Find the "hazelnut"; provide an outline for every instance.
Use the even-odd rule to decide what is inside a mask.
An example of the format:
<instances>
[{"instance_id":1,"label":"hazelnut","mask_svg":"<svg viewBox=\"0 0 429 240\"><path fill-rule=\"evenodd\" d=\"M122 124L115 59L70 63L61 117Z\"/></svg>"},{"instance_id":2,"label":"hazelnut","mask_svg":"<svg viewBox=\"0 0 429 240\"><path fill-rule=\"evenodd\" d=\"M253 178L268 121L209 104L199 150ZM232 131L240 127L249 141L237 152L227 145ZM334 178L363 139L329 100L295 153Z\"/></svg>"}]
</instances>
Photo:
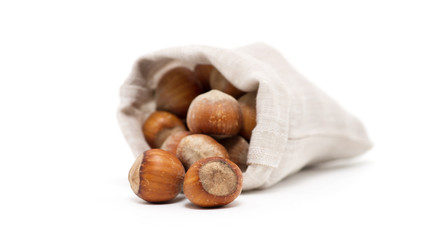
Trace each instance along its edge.
<instances>
[{"instance_id":1,"label":"hazelnut","mask_svg":"<svg viewBox=\"0 0 429 240\"><path fill-rule=\"evenodd\" d=\"M191 134L191 132L187 131L177 131L179 132L172 133L164 142L161 147L161 149L168 151L175 155L176 155L176 152L178 145L183 138Z\"/></svg>"},{"instance_id":2,"label":"hazelnut","mask_svg":"<svg viewBox=\"0 0 429 240\"><path fill-rule=\"evenodd\" d=\"M197 96L203 92L199 82L194 74L190 69L183 67L177 67L169 71L162 76L155 91L155 98L157 110L161 110L168 111L176 115L181 118L185 118L189 106L193 99Z\"/></svg>"},{"instance_id":3,"label":"hazelnut","mask_svg":"<svg viewBox=\"0 0 429 240\"><path fill-rule=\"evenodd\" d=\"M238 134L242 126L242 116L238 101L229 95L217 90L212 90L200 95L191 102L187 116L187 124L191 132L196 133L202 133L215 136L216 137L226 137L236 135Z\"/></svg>"},{"instance_id":4,"label":"hazelnut","mask_svg":"<svg viewBox=\"0 0 429 240\"><path fill-rule=\"evenodd\" d=\"M171 134L178 131L185 131L186 128L183 122L175 115L168 112L162 111L156 111L150 115L142 126L142 130L145 138L150 147L155 148L159 148L167 137Z\"/></svg>"},{"instance_id":5,"label":"hazelnut","mask_svg":"<svg viewBox=\"0 0 429 240\"><path fill-rule=\"evenodd\" d=\"M205 92L210 90L210 75L212 71L215 68L211 65L209 65L197 64L194 69L194 71L195 75L201 84Z\"/></svg>"},{"instance_id":6,"label":"hazelnut","mask_svg":"<svg viewBox=\"0 0 429 240\"><path fill-rule=\"evenodd\" d=\"M177 147L176 155L182 163L184 165L185 169L189 169L193 163L203 158L216 157L229 158L227 150L220 144L214 139L209 136L201 134L194 134L185 137L181 140Z\"/></svg>"},{"instance_id":7,"label":"hazelnut","mask_svg":"<svg viewBox=\"0 0 429 240\"><path fill-rule=\"evenodd\" d=\"M244 95L238 99L238 102L240 106L243 118L243 123L242 127L240 131L240 135L241 135L249 141L250 141L251 135L253 130L256 125L256 92L252 92Z\"/></svg>"},{"instance_id":8,"label":"hazelnut","mask_svg":"<svg viewBox=\"0 0 429 240\"><path fill-rule=\"evenodd\" d=\"M180 161L172 154L166 151L158 149L152 149L146 151L137 158L130 170L128 178L132 189L137 196L149 202L165 202L174 199L182 189L185 172L184 168Z\"/></svg>"},{"instance_id":9,"label":"hazelnut","mask_svg":"<svg viewBox=\"0 0 429 240\"><path fill-rule=\"evenodd\" d=\"M229 156L229 160L230 160L236 164L241 170L243 172L246 170L247 166L247 157L249 146L248 142L242 137L240 136L233 136L235 137L227 138L219 140L219 143L224 146L227 151Z\"/></svg>"},{"instance_id":10,"label":"hazelnut","mask_svg":"<svg viewBox=\"0 0 429 240\"><path fill-rule=\"evenodd\" d=\"M244 94L244 92L238 89L233 85L216 69L213 69L210 75L210 85L211 89L216 89L228 94L234 97L235 98L237 98Z\"/></svg>"},{"instance_id":11,"label":"hazelnut","mask_svg":"<svg viewBox=\"0 0 429 240\"><path fill-rule=\"evenodd\" d=\"M201 207L211 207L222 206L230 203L238 197L242 190L242 174L237 165L226 159L218 157L212 157L210 158L201 159L192 165L185 175L184 184L184 188L183 188L185 196L193 203Z\"/></svg>"}]
</instances>

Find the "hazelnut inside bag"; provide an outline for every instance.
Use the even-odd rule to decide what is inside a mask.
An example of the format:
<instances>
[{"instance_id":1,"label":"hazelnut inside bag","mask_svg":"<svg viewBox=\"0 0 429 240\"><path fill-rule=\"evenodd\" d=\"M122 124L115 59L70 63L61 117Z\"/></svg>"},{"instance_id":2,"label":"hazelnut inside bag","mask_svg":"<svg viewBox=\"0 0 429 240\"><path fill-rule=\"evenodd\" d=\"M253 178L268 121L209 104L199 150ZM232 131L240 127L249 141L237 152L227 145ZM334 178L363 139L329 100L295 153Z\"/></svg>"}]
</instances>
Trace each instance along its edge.
<instances>
[{"instance_id":1,"label":"hazelnut inside bag","mask_svg":"<svg viewBox=\"0 0 429 240\"><path fill-rule=\"evenodd\" d=\"M120 89L120 104L118 114L119 125L133 153L136 157L144 151L150 148L145 141L141 128L144 121L155 109L154 91L162 75L167 71L178 66L184 66L192 69L197 64L211 64L223 74L234 86L243 91L248 92L257 91L256 105L257 117L257 124L253 131L250 142L247 162L248 168L243 174L243 190L269 187L291 174L298 171L308 165L330 160L353 157L363 153L371 148L371 143L361 122L345 110L336 102L307 80L291 66L281 54L274 49L262 43L257 43L233 50L206 46L185 46L160 50L142 57L135 62L131 74Z\"/></svg>"}]
</instances>

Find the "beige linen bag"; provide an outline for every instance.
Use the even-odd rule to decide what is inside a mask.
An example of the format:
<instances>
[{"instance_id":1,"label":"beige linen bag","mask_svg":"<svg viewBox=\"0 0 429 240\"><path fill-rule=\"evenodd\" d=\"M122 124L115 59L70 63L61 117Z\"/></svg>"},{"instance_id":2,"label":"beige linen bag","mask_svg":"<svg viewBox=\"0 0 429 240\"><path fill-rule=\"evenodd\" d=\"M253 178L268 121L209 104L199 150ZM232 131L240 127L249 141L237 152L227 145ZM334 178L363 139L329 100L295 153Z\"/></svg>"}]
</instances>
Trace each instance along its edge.
<instances>
[{"instance_id":1,"label":"beige linen bag","mask_svg":"<svg viewBox=\"0 0 429 240\"><path fill-rule=\"evenodd\" d=\"M241 90L248 92L257 90L257 125L253 131L248 154L248 168L243 174L243 190L268 187L308 165L330 160L353 157L361 154L371 148L371 144L362 123L356 118L343 109L340 105L307 80L291 66L281 54L274 49L262 43L258 43L232 50L206 46L187 46L165 49L146 55L137 60L130 75L120 89L120 104L118 114L119 125L133 153L136 157L144 151L149 149L141 131L141 126L150 113L155 112L154 91L158 82L163 73L176 66L186 66L192 68L196 64L212 64L234 85Z\"/></svg>"}]
</instances>

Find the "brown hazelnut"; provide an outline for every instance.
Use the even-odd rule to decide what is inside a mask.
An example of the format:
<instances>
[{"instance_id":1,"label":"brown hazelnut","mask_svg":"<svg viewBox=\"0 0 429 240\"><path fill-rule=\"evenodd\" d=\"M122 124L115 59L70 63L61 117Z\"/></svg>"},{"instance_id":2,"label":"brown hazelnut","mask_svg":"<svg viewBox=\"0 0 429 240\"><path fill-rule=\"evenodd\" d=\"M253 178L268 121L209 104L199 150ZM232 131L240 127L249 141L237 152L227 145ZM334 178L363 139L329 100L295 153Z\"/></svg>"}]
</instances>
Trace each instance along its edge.
<instances>
[{"instance_id":1,"label":"brown hazelnut","mask_svg":"<svg viewBox=\"0 0 429 240\"><path fill-rule=\"evenodd\" d=\"M203 88L204 91L209 91L210 89L210 75L212 71L215 68L211 65L199 64L197 64L194 69L194 71L195 75L201 84Z\"/></svg>"},{"instance_id":2,"label":"brown hazelnut","mask_svg":"<svg viewBox=\"0 0 429 240\"><path fill-rule=\"evenodd\" d=\"M238 99L238 102L240 106L243 118L243 123L242 127L240 131L240 135L241 135L249 141L250 141L251 135L253 130L256 125L256 92L250 92L252 93L247 93Z\"/></svg>"},{"instance_id":3,"label":"brown hazelnut","mask_svg":"<svg viewBox=\"0 0 429 240\"><path fill-rule=\"evenodd\" d=\"M200 134L194 134L185 137L181 140L177 147L176 155L182 163L184 165L185 169L189 169L191 165L202 158L215 157L229 158L228 153L224 147L211 137L206 135Z\"/></svg>"},{"instance_id":4,"label":"brown hazelnut","mask_svg":"<svg viewBox=\"0 0 429 240\"><path fill-rule=\"evenodd\" d=\"M243 180L241 171L234 163L226 159L218 157L212 157L210 158L202 159L193 164L186 174L184 181L184 188L183 188L185 196L193 203L201 207L211 207L222 206L230 203L238 197L242 190L242 182Z\"/></svg>"},{"instance_id":5,"label":"brown hazelnut","mask_svg":"<svg viewBox=\"0 0 429 240\"><path fill-rule=\"evenodd\" d=\"M215 136L216 137L226 137L236 135L238 134L242 126L242 116L238 101L229 95L217 90L212 90L200 95L191 102L187 116L187 124L190 131L194 133L202 133Z\"/></svg>"},{"instance_id":6,"label":"brown hazelnut","mask_svg":"<svg viewBox=\"0 0 429 240\"><path fill-rule=\"evenodd\" d=\"M219 143L223 145L227 151L229 156L229 160L230 160L236 164L241 170L243 173L247 168L247 157L249 146L248 142L242 137L240 136L233 136L235 137L227 138L219 140Z\"/></svg>"},{"instance_id":7,"label":"brown hazelnut","mask_svg":"<svg viewBox=\"0 0 429 240\"><path fill-rule=\"evenodd\" d=\"M182 189L185 172L184 168L180 161L172 154L166 151L158 149L153 149L146 151L137 158L130 170L128 178L132 189L137 196L149 202L165 202L174 199L179 194Z\"/></svg>"},{"instance_id":8,"label":"brown hazelnut","mask_svg":"<svg viewBox=\"0 0 429 240\"><path fill-rule=\"evenodd\" d=\"M168 111L176 115L181 118L185 118L189 106L193 99L197 96L203 92L199 82L194 74L190 69L183 67L177 67L169 71L162 76L155 91L155 98L157 110Z\"/></svg>"},{"instance_id":9,"label":"brown hazelnut","mask_svg":"<svg viewBox=\"0 0 429 240\"><path fill-rule=\"evenodd\" d=\"M143 134L147 142L151 148L159 148L167 137L171 134L178 131L185 131L186 128L182 121L176 116L168 112L162 111L156 111L149 116L146 120L142 127Z\"/></svg>"},{"instance_id":10,"label":"brown hazelnut","mask_svg":"<svg viewBox=\"0 0 429 240\"><path fill-rule=\"evenodd\" d=\"M176 152L178 145L183 138L191 134L191 132L187 131L177 131L179 132L172 133L164 142L161 147L161 149L168 151L175 155L176 155Z\"/></svg>"},{"instance_id":11,"label":"brown hazelnut","mask_svg":"<svg viewBox=\"0 0 429 240\"><path fill-rule=\"evenodd\" d=\"M216 69L215 69L211 71L210 80L210 85L211 89L216 89L228 94L234 97L235 98L237 98L244 94L244 92L238 89L233 85Z\"/></svg>"}]
</instances>

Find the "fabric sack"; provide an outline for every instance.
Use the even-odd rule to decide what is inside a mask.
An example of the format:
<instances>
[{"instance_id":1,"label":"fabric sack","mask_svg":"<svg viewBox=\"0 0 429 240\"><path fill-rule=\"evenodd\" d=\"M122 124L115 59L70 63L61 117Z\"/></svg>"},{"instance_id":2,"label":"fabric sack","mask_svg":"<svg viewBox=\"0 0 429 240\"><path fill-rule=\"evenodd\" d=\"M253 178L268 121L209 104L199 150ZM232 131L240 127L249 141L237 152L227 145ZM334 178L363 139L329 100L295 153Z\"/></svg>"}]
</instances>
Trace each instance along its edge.
<instances>
[{"instance_id":1,"label":"fabric sack","mask_svg":"<svg viewBox=\"0 0 429 240\"><path fill-rule=\"evenodd\" d=\"M229 49L207 46L193 45L164 49L143 56L136 61L131 73L120 89L120 104L118 112L118 120L122 131L135 157L150 148L146 142L142 133L141 127L147 117L155 110L154 91L161 76L167 71L178 66L184 66L192 69L197 64L211 64L216 68L235 86L239 89L246 92L257 91L256 107L257 111L257 124L252 133L247 160L248 168L243 174L243 190L269 187L306 166L330 160L354 157L370 149L372 145L362 123L293 68L278 51L262 43L257 43L235 49Z\"/></svg>"}]
</instances>

